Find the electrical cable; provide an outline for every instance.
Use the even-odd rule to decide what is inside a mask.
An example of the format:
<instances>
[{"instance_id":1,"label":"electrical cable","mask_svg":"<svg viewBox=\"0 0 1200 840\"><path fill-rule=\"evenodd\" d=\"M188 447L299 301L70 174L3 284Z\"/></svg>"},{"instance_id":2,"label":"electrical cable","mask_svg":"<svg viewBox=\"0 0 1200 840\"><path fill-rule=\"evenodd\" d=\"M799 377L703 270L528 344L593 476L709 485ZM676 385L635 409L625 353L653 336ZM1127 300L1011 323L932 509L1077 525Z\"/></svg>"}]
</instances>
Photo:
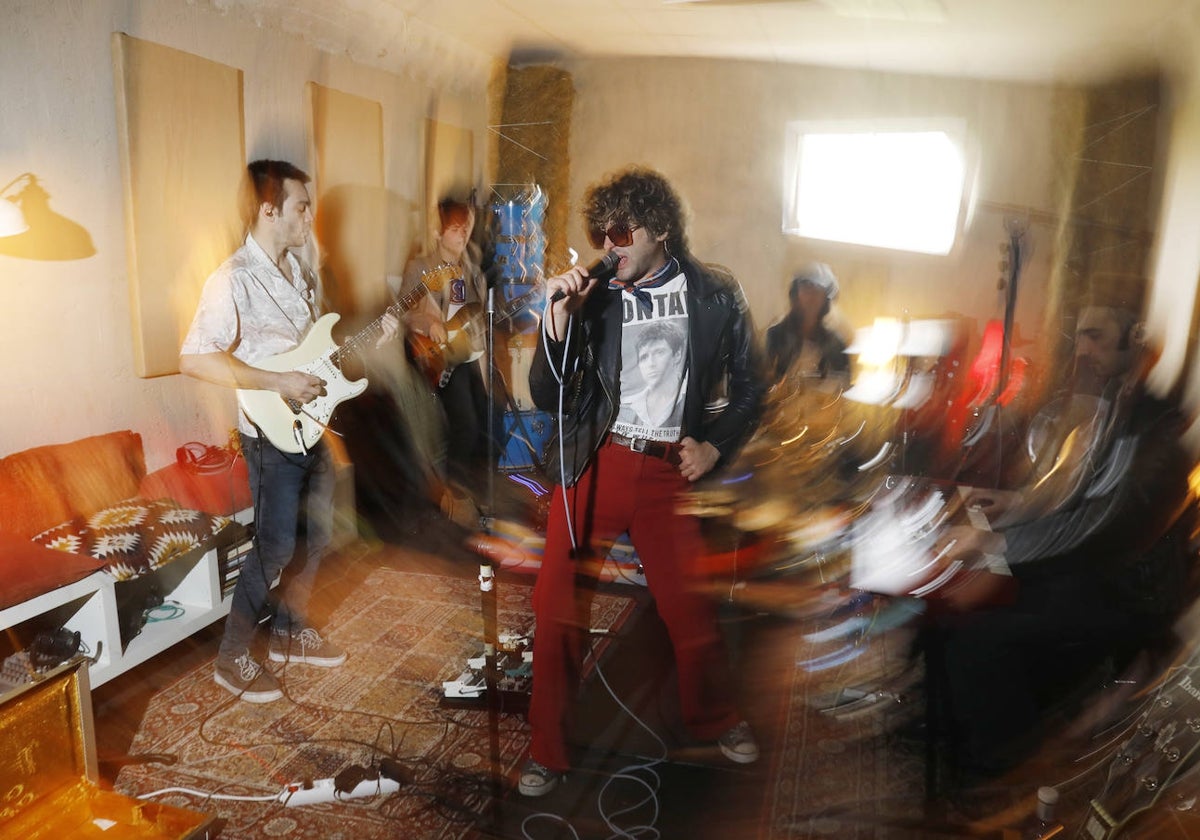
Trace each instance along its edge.
<instances>
[{"instance_id":1,"label":"electrical cable","mask_svg":"<svg viewBox=\"0 0 1200 840\"><path fill-rule=\"evenodd\" d=\"M669 753L667 745L654 729L637 716L617 694L603 673L595 649L589 645L588 651L596 673L610 696L629 718L649 734L659 746L662 755L622 767L610 775L597 794L597 808L607 827L613 832L608 839L621 838L632 840L639 838L659 838L662 832L654 826L661 812L657 794L661 779L654 768L666 761ZM605 797L617 780L629 781L646 789L646 796L640 800L614 811L609 811L605 802ZM570 822L558 815L547 812L537 812L527 816L521 823L521 831L525 840L534 840L527 828L534 820L549 819L564 825L576 840L580 837ZM622 828L615 823L618 818L642 808L650 804L653 817L648 823ZM635 773L644 773L650 777L650 782L641 776Z\"/></svg>"},{"instance_id":2,"label":"electrical cable","mask_svg":"<svg viewBox=\"0 0 1200 840\"><path fill-rule=\"evenodd\" d=\"M138 795L137 799L145 799L169 793L181 793L203 797L207 799L258 802L275 801L279 798L278 794L259 796L250 796L213 793L182 787L169 787Z\"/></svg>"},{"instance_id":3,"label":"electrical cable","mask_svg":"<svg viewBox=\"0 0 1200 840\"><path fill-rule=\"evenodd\" d=\"M563 349L559 370L555 370L550 352L548 329L551 300L547 298L543 312L541 338L548 365L558 384L557 422L558 426L557 443L559 451L559 490L563 499L564 513L568 535L573 551L578 549L570 503L567 490L564 434L566 381L568 376L567 369L567 360L575 319L574 314L569 314L565 335L562 341ZM579 358L575 353L572 357L572 375L578 370Z\"/></svg>"}]
</instances>

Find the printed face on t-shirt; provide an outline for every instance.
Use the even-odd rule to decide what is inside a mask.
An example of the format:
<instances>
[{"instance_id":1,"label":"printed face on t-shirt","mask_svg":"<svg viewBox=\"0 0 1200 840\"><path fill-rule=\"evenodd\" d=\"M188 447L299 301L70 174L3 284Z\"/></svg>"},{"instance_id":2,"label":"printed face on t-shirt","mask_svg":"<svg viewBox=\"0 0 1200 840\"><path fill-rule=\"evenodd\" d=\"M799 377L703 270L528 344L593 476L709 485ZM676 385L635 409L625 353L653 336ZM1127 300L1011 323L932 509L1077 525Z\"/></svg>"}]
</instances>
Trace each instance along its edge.
<instances>
[{"instance_id":1,"label":"printed face on t-shirt","mask_svg":"<svg viewBox=\"0 0 1200 840\"><path fill-rule=\"evenodd\" d=\"M668 342L664 339L651 339L641 344L638 349L638 366L648 387L658 387L665 373L679 371L681 353L674 351Z\"/></svg>"}]
</instances>

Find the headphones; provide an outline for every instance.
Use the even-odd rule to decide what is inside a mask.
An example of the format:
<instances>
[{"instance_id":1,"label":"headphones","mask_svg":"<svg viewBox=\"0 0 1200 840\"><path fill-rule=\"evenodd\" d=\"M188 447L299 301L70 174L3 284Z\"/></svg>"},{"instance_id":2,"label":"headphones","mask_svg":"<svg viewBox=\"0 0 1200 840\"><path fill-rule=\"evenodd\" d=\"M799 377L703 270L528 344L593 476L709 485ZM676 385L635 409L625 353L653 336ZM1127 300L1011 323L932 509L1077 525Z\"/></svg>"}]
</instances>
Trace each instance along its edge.
<instances>
[{"instance_id":1,"label":"headphones","mask_svg":"<svg viewBox=\"0 0 1200 840\"><path fill-rule=\"evenodd\" d=\"M234 457L230 450L216 446L211 446L196 442L189 442L178 448L176 452L177 461L183 468L189 472L200 474L207 474L221 472L228 469L232 463Z\"/></svg>"},{"instance_id":2,"label":"headphones","mask_svg":"<svg viewBox=\"0 0 1200 840\"><path fill-rule=\"evenodd\" d=\"M1128 351L1134 346L1142 344L1144 337L1144 324L1140 321L1134 321L1124 328L1118 343L1118 350L1123 351Z\"/></svg>"}]
</instances>

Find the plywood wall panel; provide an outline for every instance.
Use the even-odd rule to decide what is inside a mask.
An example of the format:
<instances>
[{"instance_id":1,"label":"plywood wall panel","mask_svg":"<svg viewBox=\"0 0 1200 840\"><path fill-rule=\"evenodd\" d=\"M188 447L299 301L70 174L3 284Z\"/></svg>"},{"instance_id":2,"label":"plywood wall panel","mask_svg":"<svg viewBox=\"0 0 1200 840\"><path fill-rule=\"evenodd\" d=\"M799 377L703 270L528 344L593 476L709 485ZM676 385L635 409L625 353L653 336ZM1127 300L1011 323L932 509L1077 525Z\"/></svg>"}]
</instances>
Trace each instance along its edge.
<instances>
[{"instance_id":1,"label":"plywood wall panel","mask_svg":"<svg viewBox=\"0 0 1200 840\"><path fill-rule=\"evenodd\" d=\"M115 32L112 41L115 77L117 121L125 197L126 237L135 365L138 376L149 377L178 373L178 351L192 316L205 278L232 252L243 232L237 209L237 192L245 167L242 71L198 56Z\"/></svg>"}]
</instances>

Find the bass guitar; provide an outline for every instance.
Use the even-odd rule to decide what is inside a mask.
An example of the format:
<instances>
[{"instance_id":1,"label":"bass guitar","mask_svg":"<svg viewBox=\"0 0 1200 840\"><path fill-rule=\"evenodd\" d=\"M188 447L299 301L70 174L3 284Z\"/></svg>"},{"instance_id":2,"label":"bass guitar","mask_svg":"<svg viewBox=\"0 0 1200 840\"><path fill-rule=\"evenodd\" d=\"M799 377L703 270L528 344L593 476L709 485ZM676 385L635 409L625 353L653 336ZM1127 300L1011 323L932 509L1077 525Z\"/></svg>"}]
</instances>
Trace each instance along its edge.
<instances>
[{"instance_id":1,"label":"bass guitar","mask_svg":"<svg viewBox=\"0 0 1200 840\"><path fill-rule=\"evenodd\" d=\"M439 343L420 333L412 332L407 338L413 362L417 365L433 389L437 390L445 387L454 369L461 365L476 361L483 355L483 351L474 349L479 346L486 324L486 312L479 304L466 304L445 322L448 340ZM543 286L536 285L530 291L503 303L502 308L495 313L496 323L504 321L515 315L525 306L544 293Z\"/></svg>"},{"instance_id":2,"label":"bass guitar","mask_svg":"<svg viewBox=\"0 0 1200 840\"><path fill-rule=\"evenodd\" d=\"M368 385L367 379L348 380L342 368L345 359L377 341L382 332L382 320L387 313L398 316L416 306L431 290L437 291L453 269L447 265L425 273L421 283L391 305L373 322L339 346L332 338L332 329L341 316L331 313L319 318L299 345L292 350L257 362L255 366L274 372L301 371L318 377L325 382L325 393L308 403L299 403L271 390L237 389L239 407L277 449L290 453L307 453L319 440L328 427L329 421L337 405L362 393Z\"/></svg>"}]
</instances>

